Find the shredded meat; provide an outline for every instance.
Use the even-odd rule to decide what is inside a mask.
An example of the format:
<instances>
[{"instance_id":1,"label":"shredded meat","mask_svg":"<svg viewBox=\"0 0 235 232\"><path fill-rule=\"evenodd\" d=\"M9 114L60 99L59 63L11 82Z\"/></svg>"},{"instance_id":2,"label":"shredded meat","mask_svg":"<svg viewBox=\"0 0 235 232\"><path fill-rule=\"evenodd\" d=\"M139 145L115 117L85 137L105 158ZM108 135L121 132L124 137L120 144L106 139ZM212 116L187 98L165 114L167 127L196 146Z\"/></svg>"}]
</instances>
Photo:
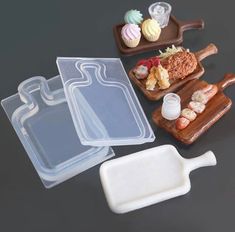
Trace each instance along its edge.
<instances>
[{"instance_id":1,"label":"shredded meat","mask_svg":"<svg viewBox=\"0 0 235 232\"><path fill-rule=\"evenodd\" d=\"M177 53L162 60L161 63L164 68L167 69L169 75L169 79L183 79L190 74L196 69L197 65L197 60L194 54L190 52L184 51L180 52L177 52Z\"/></svg>"}]
</instances>

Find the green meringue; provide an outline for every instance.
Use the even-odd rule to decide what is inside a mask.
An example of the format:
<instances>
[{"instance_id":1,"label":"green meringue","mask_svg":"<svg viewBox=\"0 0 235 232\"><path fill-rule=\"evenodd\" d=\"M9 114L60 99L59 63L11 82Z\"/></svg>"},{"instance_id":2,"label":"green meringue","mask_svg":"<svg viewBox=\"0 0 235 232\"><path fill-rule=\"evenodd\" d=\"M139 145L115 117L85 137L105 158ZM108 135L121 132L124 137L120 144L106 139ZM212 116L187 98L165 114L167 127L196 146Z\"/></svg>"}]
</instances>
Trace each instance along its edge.
<instances>
[{"instance_id":1,"label":"green meringue","mask_svg":"<svg viewBox=\"0 0 235 232\"><path fill-rule=\"evenodd\" d=\"M141 23L143 20L143 15L139 12L141 11L136 10L132 10L134 9L127 11L125 14L124 19L125 23L132 24L137 24L137 25Z\"/></svg>"}]
</instances>

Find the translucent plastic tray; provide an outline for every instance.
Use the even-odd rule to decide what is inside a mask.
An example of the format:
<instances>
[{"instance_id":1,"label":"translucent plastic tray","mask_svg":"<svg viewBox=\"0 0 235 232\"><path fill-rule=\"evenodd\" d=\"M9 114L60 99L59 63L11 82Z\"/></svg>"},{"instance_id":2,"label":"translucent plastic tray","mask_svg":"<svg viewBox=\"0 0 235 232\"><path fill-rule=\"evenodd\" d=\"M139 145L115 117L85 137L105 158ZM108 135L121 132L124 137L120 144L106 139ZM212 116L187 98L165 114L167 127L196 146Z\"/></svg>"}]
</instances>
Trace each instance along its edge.
<instances>
[{"instance_id":1,"label":"translucent plastic tray","mask_svg":"<svg viewBox=\"0 0 235 232\"><path fill-rule=\"evenodd\" d=\"M147 142L152 142L155 138L154 134L148 122L129 80L120 60L116 58L57 58L57 63L64 87L65 93L75 127L83 145L104 146L139 144Z\"/></svg>"},{"instance_id":2,"label":"translucent plastic tray","mask_svg":"<svg viewBox=\"0 0 235 232\"><path fill-rule=\"evenodd\" d=\"M49 188L97 164L115 155L110 147L99 147L83 146L80 142L79 138L76 132L64 94L60 77L58 76L47 81L42 77L37 76L29 79L21 83L18 88L18 93L2 101L2 105L6 112L23 145L29 156L45 187Z\"/></svg>"}]
</instances>

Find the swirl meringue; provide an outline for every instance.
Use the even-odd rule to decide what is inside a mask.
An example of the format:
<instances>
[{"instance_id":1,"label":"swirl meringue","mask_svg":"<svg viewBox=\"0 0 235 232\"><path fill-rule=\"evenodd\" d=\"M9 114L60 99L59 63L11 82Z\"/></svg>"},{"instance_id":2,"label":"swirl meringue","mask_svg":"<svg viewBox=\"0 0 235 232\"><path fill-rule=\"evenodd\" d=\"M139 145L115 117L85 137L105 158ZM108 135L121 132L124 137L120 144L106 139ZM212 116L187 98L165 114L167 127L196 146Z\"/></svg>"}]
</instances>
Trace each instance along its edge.
<instances>
[{"instance_id":1,"label":"swirl meringue","mask_svg":"<svg viewBox=\"0 0 235 232\"><path fill-rule=\"evenodd\" d=\"M125 23L130 24L137 24L137 25L141 23L143 20L143 15L139 12L141 11L135 10L130 10L126 12L124 18Z\"/></svg>"},{"instance_id":2,"label":"swirl meringue","mask_svg":"<svg viewBox=\"0 0 235 232\"><path fill-rule=\"evenodd\" d=\"M145 20L142 24L142 32L146 40L147 39L149 41L153 42L158 40L160 36L161 32L161 29L159 23L154 19L149 19Z\"/></svg>"},{"instance_id":3,"label":"swirl meringue","mask_svg":"<svg viewBox=\"0 0 235 232\"><path fill-rule=\"evenodd\" d=\"M121 36L123 40L126 45L126 46L131 48L135 47L139 44L141 36L141 30L139 26L135 24L128 24L124 25L121 31Z\"/></svg>"}]
</instances>

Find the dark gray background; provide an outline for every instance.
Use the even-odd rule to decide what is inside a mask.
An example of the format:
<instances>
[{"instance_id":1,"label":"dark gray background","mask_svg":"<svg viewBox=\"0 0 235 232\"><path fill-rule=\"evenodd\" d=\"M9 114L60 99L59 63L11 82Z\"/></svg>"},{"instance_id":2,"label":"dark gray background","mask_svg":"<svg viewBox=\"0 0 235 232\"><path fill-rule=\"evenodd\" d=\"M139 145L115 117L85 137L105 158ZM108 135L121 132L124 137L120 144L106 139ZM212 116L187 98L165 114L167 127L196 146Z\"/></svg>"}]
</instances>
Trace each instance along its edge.
<instances>
[{"instance_id":1,"label":"dark gray background","mask_svg":"<svg viewBox=\"0 0 235 232\"><path fill-rule=\"evenodd\" d=\"M139 90L135 88L137 95L156 134L156 142L137 146L115 147L116 157L163 144L174 144L184 157L194 157L210 149L214 151L218 161L218 166L194 171L191 176L192 186L191 192L184 196L174 199L123 215L115 215L108 208L100 183L97 166L49 190L44 188L29 159L2 109L0 113L1 136L0 143L1 152L0 161L0 231L6 232L11 231L38 232L57 231L82 232L91 231L154 232L158 231L165 232L209 232L234 231L235 223L235 167L235 129L234 125L235 107L194 144L190 146L185 146L179 143L164 131L155 127L151 119L151 112L161 103L148 101ZM0 97L2 99L15 93L18 85L22 81L34 75L41 75L49 78L58 74L55 62L57 56L119 57L112 34L112 26L122 21L123 15L126 10L133 8L140 9L146 16L148 6L154 1L113 1L109 0L89 1L76 1L1 1L0 10L0 70L1 74ZM214 42L219 48L219 54L208 58L203 63L206 69L206 74L202 77L212 83L221 79L224 73L235 71L235 56L234 5L231 0L217 1L196 0L169 1L173 7L173 13L182 20L196 19L201 18L205 20L205 31L193 31L185 33L184 47L188 47L193 51L204 47L210 42ZM156 54L152 52L127 58L122 58L126 71L130 69L138 59ZM235 87L231 87L224 92L235 101Z\"/></svg>"}]
</instances>

